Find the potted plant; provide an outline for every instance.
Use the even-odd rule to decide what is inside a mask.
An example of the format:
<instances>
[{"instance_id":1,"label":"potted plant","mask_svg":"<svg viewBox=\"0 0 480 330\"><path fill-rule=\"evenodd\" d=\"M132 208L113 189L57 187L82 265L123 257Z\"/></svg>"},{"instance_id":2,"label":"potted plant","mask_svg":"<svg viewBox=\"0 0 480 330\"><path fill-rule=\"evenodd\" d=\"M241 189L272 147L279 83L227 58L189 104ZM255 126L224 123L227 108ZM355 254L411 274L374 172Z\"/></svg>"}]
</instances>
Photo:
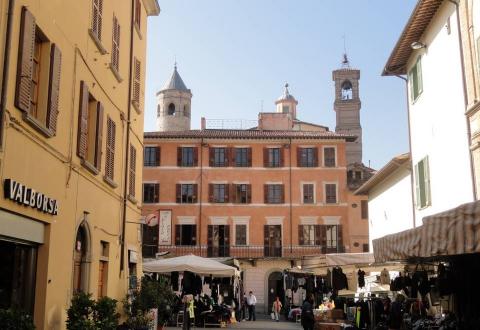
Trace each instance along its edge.
<instances>
[{"instance_id":1,"label":"potted plant","mask_svg":"<svg viewBox=\"0 0 480 330\"><path fill-rule=\"evenodd\" d=\"M91 298L91 294L89 293L78 292L74 294L71 303L71 305L67 312L67 330L96 330L100 329L105 330L114 330L117 328L120 315L116 311L116 307L117 301L108 297L103 297L96 301Z\"/></svg>"}]
</instances>

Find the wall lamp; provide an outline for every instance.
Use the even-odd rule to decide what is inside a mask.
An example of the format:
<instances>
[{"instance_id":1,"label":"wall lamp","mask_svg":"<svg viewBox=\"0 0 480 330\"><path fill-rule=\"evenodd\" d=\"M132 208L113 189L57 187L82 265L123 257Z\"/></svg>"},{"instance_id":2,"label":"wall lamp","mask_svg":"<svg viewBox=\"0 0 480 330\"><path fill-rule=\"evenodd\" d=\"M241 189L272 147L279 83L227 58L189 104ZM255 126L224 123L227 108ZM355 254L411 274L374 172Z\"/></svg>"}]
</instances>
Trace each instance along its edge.
<instances>
[{"instance_id":1,"label":"wall lamp","mask_svg":"<svg viewBox=\"0 0 480 330\"><path fill-rule=\"evenodd\" d=\"M423 43L418 41L414 41L416 42L411 43L411 45L410 45L412 49L417 50L422 48L426 48L426 44Z\"/></svg>"}]
</instances>

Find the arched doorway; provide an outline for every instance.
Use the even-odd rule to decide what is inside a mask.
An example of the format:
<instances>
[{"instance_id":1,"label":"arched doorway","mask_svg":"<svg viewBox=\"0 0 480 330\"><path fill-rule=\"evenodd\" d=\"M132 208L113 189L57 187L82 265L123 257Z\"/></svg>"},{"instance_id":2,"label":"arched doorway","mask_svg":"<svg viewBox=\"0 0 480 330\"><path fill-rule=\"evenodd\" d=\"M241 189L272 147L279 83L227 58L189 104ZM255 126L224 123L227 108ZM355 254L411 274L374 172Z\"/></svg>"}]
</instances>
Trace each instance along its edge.
<instances>
[{"instance_id":1,"label":"arched doorway","mask_svg":"<svg viewBox=\"0 0 480 330\"><path fill-rule=\"evenodd\" d=\"M78 228L75 240L74 252L74 256L73 260L74 262L73 273L73 291L76 292L82 291L84 292L88 292L88 286L89 266L90 262L89 258L90 248L90 238L88 229L86 224L82 223Z\"/></svg>"},{"instance_id":2,"label":"arched doorway","mask_svg":"<svg viewBox=\"0 0 480 330\"><path fill-rule=\"evenodd\" d=\"M274 301L278 295L283 306L284 304L284 298L285 294L283 276L282 272L276 271L270 274L268 278L268 303L266 311L268 315L271 311Z\"/></svg>"}]
</instances>

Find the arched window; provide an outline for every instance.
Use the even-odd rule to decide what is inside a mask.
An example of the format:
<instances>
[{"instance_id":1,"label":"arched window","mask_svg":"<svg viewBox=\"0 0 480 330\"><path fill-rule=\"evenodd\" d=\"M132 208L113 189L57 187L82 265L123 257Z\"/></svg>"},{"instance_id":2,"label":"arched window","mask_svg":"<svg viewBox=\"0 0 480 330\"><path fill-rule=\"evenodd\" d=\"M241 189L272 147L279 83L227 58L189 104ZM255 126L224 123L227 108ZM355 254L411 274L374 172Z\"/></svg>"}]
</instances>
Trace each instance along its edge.
<instances>
[{"instance_id":1,"label":"arched window","mask_svg":"<svg viewBox=\"0 0 480 330\"><path fill-rule=\"evenodd\" d=\"M160 117L161 111L161 106L159 105L157 105L157 117Z\"/></svg>"},{"instance_id":2,"label":"arched window","mask_svg":"<svg viewBox=\"0 0 480 330\"><path fill-rule=\"evenodd\" d=\"M349 81L347 80L343 82L341 86L341 96L342 100L348 100L352 99L352 83Z\"/></svg>"},{"instance_id":3,"label":"arched window","mask_svg":"<svg viewBox=\"0 0 480 330\"><path fill-rule=\"evenodd\" d=\"M184 115L184 116L189 118L190 116L190 111L188 105L184 105L184 111L183 109Z\"/></svg>"},{"instance_id":4,"label":"arched window","mask_svg":"<svg viewBox=\"0 0 480 330\"><path fill-rule=\"evenodd\" d=\"M76 240L75 238L74 254L73 285L73 291L76 292L82 291L84 292L88 292L88 284L89 262L88 257L90 249L89 246L90 242L88 229L86 224L82 223L79 227L77 231Z\"/></svg>"},{"instance_id":5,"label":"arched window","mask_svg":"<svg viewBox=\"0 0 480 330\"><path fill-rule=\"evenodd\" d=\"M168 107L168 115L170 115L174 116L175 114L175 105L172 103L170 103Z\"/></svg>"}]
</instances>

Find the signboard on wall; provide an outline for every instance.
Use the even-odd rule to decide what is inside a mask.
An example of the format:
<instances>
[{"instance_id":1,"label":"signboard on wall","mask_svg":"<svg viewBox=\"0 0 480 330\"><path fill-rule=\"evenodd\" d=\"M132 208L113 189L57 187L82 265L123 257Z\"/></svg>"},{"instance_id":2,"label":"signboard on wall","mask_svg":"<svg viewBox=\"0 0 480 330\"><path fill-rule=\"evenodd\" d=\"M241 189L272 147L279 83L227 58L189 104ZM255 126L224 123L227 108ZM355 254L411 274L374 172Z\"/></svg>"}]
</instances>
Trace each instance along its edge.
<instances>
[{"instance_id":1,"label":"signboard on wall","mask_svg":"<svg viewBox=\"0 0 480 330\"><path fill-rule=\"evenodd\" d=\"M158 244L163 246L168 245L172 245L172 239L171 235L172 231L172 211L170 210L160 210L159 213L160 213L159 218L159 240Z\"/></svg>"}]
</instances>

